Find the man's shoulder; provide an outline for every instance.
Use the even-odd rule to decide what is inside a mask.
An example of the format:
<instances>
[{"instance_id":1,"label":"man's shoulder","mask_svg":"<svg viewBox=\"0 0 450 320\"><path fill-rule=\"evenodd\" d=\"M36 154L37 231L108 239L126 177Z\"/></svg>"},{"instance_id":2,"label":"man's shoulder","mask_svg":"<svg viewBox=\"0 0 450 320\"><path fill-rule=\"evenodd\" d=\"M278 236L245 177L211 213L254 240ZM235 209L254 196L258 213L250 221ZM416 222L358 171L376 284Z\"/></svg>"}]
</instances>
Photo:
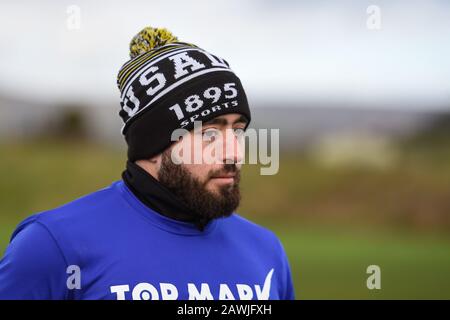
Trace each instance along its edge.
<instances>
[{"instance_id":1,"label":"man's shoulder","mask_svg":"<svg viewBox=\"0 0 450 320\"><path fill-rule=\"evenodd\" d=\"M82 222L85 217L93 218L97 215L110 211L104 209L110 209L114 207L119 198L117 189L123 181L117 181L106 187L85 195L74 200L52 209L36 213L28 217L19 224L13 234L12 239L19 232L29 225L35 223L40 224L47 228L60 227L66 225L76 224Z\"/></svg>"},{"instance_id":2,"label":"man's shoulder","mask_svg":"<svg viewBox=\"0 0 450 320\"><path fill-rule=\"evenodd\" d=\"M278 237L273 231L268 228L256 223L256 222L250 220L237 213L233 213L231 216L225 219L227 227L236 232L242 233L242 232L249 236L253 238L258 238L259 240L263 240L278 241Z\"/></svg>"},{"instance_id":3,"label":"man's shoulder","mask_svg":"<svg viewBox=\"0 0 450 320\"><path fill-rule=\"evenodd\" d=\"M56 208L44 212L38 213L39 221L44 222L49 222L65 216L73 216L71 215L79 216L85 214L90 214L93 212L102 212L102 209L106 209L113 206L119 199L117 190L121 183L121 181L117 181L106 187L85 195Z\"/></svg>"}]
</instances>

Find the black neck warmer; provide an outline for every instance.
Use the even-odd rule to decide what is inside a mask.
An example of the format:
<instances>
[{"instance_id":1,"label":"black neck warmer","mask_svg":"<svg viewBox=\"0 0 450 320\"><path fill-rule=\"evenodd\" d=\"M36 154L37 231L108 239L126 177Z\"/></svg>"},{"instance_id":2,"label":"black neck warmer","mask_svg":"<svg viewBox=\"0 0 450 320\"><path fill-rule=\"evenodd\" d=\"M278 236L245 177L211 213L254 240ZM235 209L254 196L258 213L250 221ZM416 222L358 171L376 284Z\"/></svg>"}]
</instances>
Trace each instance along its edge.
<instances>
[{"instance_id":1,"label":"black neck warmer","mask_svg":"<svg viewBox=\"0 0 450 320\"><path fill-rule=\"evenodd\" d=\"M160 214L173 219L193 223L202 231L209 221L201 218L196 218L186 206L170 191L150 174L138 165L130 161L127 162L126 170L122 173L122 177L126 185L139 200L152 210Z\"/></svg>"}]
</instances>

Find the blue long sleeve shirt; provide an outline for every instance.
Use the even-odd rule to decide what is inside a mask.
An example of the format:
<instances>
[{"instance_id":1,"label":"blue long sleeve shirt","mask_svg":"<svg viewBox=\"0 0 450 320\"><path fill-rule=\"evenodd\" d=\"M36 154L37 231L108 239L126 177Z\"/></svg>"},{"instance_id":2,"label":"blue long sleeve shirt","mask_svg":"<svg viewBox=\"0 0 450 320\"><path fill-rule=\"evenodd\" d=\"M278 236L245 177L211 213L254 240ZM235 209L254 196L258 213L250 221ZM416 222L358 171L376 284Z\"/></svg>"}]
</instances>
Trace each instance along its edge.
<instances>
[{"instance_id":1,"label":"blue long sleeve shirt","mask_svg":"<svg viewBox=\"0 0 450 320\"><path fill-rule=\"evenodd\" d=\"M243 300L294 299L294 292L288 260L282 245L274 233L234 213L229 217L212 220L201 232L194 224L172 219L157 213L140 202L121 179L110 186L55 209L33 215L18 225L0 263L0 299L83 299L152 300L239 299Z\"/></svg>"}]
</instances>

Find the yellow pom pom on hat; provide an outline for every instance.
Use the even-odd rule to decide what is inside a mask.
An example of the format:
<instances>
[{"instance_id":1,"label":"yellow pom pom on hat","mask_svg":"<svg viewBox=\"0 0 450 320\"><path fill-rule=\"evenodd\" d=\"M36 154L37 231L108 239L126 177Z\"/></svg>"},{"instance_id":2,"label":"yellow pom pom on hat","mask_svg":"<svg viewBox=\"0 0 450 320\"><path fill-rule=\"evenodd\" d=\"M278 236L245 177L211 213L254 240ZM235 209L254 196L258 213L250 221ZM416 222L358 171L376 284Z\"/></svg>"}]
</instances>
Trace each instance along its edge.
<instances>
[{"instance_id":1,"label":"yellow pom pom on hat","mask_svg":"<svg viewBox=\"0 0 450 320\"><path fill-rule=\"evenodd\" d=\"M178 38L165 28L155 28L148 25L132 38L129 45L129 54L131 59L123 65L118 74L117 81L118 88L122 91L124 85L132 73L137 70L148 61L157 56L161 53L172 50L176 46L194 47L198 47L189 43L178 41Z\"/></svg>"},{"instance_id":2,"label":"yellow pom pom on hat","mask_svg":"<svg viewBox=\"0 0 450 320\"><path fill-rule=\"evenodd\" d=\"M139 55L150 51L154 49L165 45L170 43L177 42L178 38L165 28L155 28L148 26L143 29L137 34L133 37L130 43L130 57L134 58Z\"/></svg>"}]
</instances>

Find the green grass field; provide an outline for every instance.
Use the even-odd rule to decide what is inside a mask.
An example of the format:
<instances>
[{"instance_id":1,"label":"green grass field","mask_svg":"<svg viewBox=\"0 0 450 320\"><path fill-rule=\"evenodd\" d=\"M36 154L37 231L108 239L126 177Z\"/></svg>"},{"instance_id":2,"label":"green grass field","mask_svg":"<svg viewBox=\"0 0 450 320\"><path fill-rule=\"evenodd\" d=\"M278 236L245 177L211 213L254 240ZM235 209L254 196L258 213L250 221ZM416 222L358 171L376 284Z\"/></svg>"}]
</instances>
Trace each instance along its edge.
<instances>
[{"instance_id":1,"label":"green grass field","mask_svg":"<svg viewBox=\"0 0 450 320\"><path fill-rule=\"evenodd\" d=\"M310 228L280 227L275 229L284 244L290 260L298 299L450 299L450 239L445 237L426 235L419 236L412 233L369 230L364 232L360 229L344 229ZM381 269L381 290L368 290L366 284L367 277L366 270L368 265L379 265Z\"/></svg>"},{"instance_id":2,"label":"green grass field","mask_svg":"<svg viewBox=\"0 0 450 320\"><path fill-rule=\"evenodd\" d=\"M450 237L443 227L417 218L420 212L415 212L413 218L405 218L403 213L399 217L391 218L395 211L408 210L407 202L404 197L414 196L415 190L422 194L422 200L415 198L411 201L434 201L441 210L445 209L444 191L450 170L444 172L435 166L426 174L415 171L409 166L383 173L339 170L325 171L296 156L282 156L279 175L271 177L260 176L255 168L245 169L242 182L244 200L239 212L244 216L275 231L284 244L290 261L298 299L347 299L351 298L360 299L450 299ZM107 185L119 178L124 166L125 156L123 152L111 150L88 144L71 142L40 141L32 143L9 143L0 145L0 246L1 253L6 248L10 234L18 223L30 214L55 207ZM373 264L381 267L381 290L368 290L366 286L366 267ZM388 201L393 189L397 190L406 182L415 184L414 188L406 188L398 202ZM434 220L443 211L430 210ZM377 193L372 192L381 186L387 186ZM361 182L357 187L352 187L355 181Z\"/></svg>"}]
</instances>

